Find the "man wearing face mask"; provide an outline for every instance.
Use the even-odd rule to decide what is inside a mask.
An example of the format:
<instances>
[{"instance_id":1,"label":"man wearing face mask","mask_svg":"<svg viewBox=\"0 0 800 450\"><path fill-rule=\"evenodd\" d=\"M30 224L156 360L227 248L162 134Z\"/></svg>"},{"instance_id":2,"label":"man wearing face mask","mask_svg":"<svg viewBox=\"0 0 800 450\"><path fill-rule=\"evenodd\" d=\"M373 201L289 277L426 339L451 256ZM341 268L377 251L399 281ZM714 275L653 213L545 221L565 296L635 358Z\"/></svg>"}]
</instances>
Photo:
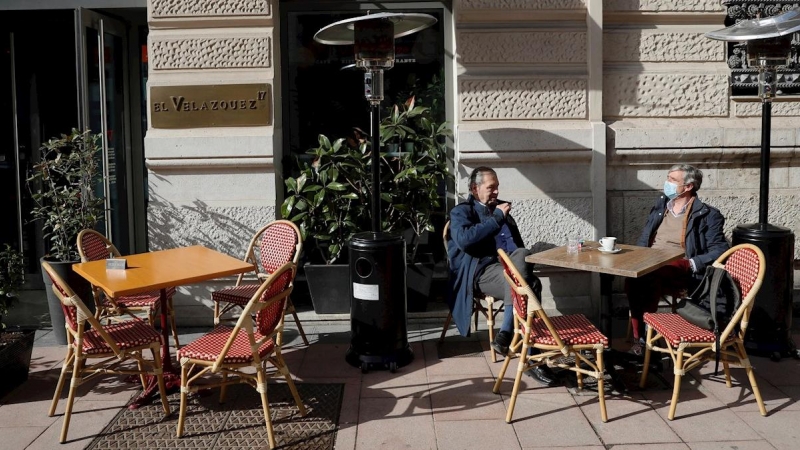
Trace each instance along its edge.
<instances>
[{"instance_id":1,"label":"man wearing face mask","mask_svg":"<svg viewBox=\"0 0 800 450\"><path fill-rule=\"evenodd\" d=\"M492 346L500 355L506 355L513 336L513 311L511 289L504 277L504 270L498 258L497 249L502 248L521 272L537 296L541 299L541 284L538 278L532 274L524 258L531 253L525 246L515 221L510 213L511 204L498 199L499 182L495 171L488 167L477 167L471 174L469 180L470 194L466 201L454 207L450 213L450 238L447 243L450 268L450 292L449 305L452 311L454 321L460 333L465 336L469 336L473 294L477 291L504 301L504 318ZM556 385L555 377L547 366L539 366L527 372L544 385Z\"/></svg>"},{"instance_id":2,"label":"man wearing face mask","mask_svg":"<svg viewBox=\"0 0 800 450\"><path fill-rule=\"evenodd\" d=\"M685 252L685 258L678 260L643 277L626 279L626 292L629 300L634 343L630 352L638 355L642 354L644 342L643 312L655 312L660 298L667 294L673 297L685 296L698 285L707 267L730 247L723 234L724 218L719 210L702 202L697 196L703 180L703 172L690 165L679 164L670 167L664 186L664 191L651 210L642 233L636 245L658 248L682 248Z\"/></svg>"}]
</instances>

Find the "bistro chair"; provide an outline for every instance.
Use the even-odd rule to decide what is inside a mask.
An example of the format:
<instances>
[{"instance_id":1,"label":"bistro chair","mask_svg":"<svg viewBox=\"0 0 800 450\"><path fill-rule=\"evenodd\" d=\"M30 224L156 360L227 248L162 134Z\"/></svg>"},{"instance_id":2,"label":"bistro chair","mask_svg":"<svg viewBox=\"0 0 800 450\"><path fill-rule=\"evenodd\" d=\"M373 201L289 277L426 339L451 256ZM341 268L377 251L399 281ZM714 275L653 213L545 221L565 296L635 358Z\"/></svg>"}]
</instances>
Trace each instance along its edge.
<instances>
[{"instance_id":1,"label":"bistro chair","mask_svg":"<svg viewBox=\"0 0 800 450\"><path fill-rule=\"evenodd\" d=\"M292 222L285 220L276 220L266 225L255 234L249 244L243 261L253 264L255 268L255 275L262 281L279 267L288 262L297 264L303 247L302 240L299 228ZM240 274L234 286L212 292L212 300L214 304L214 324L218 325L222 315L237 307L243 308L253 296L259 287L260 283L243 283L245 274ZM286 302L287 307L286 312L292 314L300 335L305 345L309 344L294 306L289 297Z\"/></svg>"},{"instance_id":2,"label":"bistro chair","mask_svg":"<svg viewBox=\"0 0 800 450\"><path fill-rule=\"evenodd\" d=\"M714 362L718 353L723 366L727 386L732 387L729 367L732 363L745 369L762 416L766 416L767 412L756 382L754 372L745 350L744 343L745 335L755 298L763 282L765 270L765 257L759 248L751 244L739 244L722 254L712 265L727 270L739 288L742 296L742 303L720 335L718 349L716 336L712 331L693 325L677 314L661 313L644 313L644 321L648 325L647 332L645 358L640 386L644 388L648 372L651 355L653 351L669 354L673 362L674 378L673 393L668 416L669 420L674 420L683 375L710 360Z\"/></svg>"},{"instance_id":3,"label":"bistro chair","mask_svg":"<svg viewBox=\"0 0 800 450\"><path fill-rule=\"evenodd\" d=\"M167 416L170 412L162 370L161 351L161 336L155 329L134 316L129 320L102 325L83 302L46 261L41 266L53 282L53 290L59 299L66 319L67 329L67 352L49 412L51 418L54 414L68 376L71 376L69 391L60 438L61 443L66 442L76 390L84 382L105 374L138 375L144 389L147 385L147 376L156 376L163 409ZM144 350L151 350L153 361L148 360L143 357ZM89 364L89 360L101 360L95 363ZM136 364L122 364L134 360Z\"/></svg>"},{"instance_id":4,"label":"bistro chair","mask_svg":"<svg viewBox=\"0 0 800 450\"><path fill-rule=\"evenodd\" d=\"M161 300L160 291L156 290L114 298L110 298L99 288L92 285L92 292L96 306L95 317L101 320L105 318L110 319L127 313L144 312L151 326L155 326L155 315L161 311ZM77 236L77 247L82 262L87 262L121 257L120 252L107 238L97 231L89 229L84 229ZM176 348L180 347L172 299L177 290L173 286L166 289L168 319Z\"/></svg>"},{"instance_id":5,"label":"bistro chair","mask_svg":"<svg viewBox=\"0 0 800 450\"><path fill-rule=\"evenodd\" d=\"M515 335L493 389L493 393L499 393L503 379L512 357L518 357L519 361L506 416L506 422L511 423L523 372L542 364L565 369L575 372L579 388L583 387L583 375L596 378L602 422L608 422L604 389L604 350L609 346L609 340L582 314L558 316L550 318L546 313L530 287L508 257L504 250L498 249L506 280L512 286L513 310L515 317ZM584 356L586 351L594 351L595 357L594 361ZM573 365L566 362L568 357L575 359ZM539 353L529 354L531 348L537 349Z\"/></svg>"},{"instance_id":6,"label":"bistro chair","mask_svg":"<svg viewBox=\"0 0 800 450\"><path fill-rule=\"evenodd\" d=\"M265 279L245 306L234 328L220 325L202 337L180 349L177 354L181 367L181 400L177 431L177 437L183 437L188 393L220 386L220 404L225 400L226 386L238 383L245 383L253 386L260 395L268 434L270 449L276 446L267 395L267 382L266 363L270 362L285 379L302 416L306 411L281 352L285 307L293 287L296 265L292 263L285 263ZM199 380L212 374L221 375L208 382L194 384Z\"/></svg>"},{"instance_id":7,"label":"bistro chair","mask_svg":"<svg viewBox=\"0 0 800 450\"><path fill-rule=\"evenodd\" d=\"M488 330L490 345L494 338L494 322L498 314L504 311L504 306L503 301L496 299L492 296L486 295L478 291L474 291L472 307L472 311L473 323L471 327L473 331L477 331L478 327L478 319L481 314L485 317ZM439 344L443 343L446 334L452 320L452 311L449 311L440 335ZM443 239L446 255L448 252L447 243L449 239L449 231L450 221L446 221L443 232ZM492 362L497 362L496 351L490 346L490 350Z\"/></svg>"}]
</instances>

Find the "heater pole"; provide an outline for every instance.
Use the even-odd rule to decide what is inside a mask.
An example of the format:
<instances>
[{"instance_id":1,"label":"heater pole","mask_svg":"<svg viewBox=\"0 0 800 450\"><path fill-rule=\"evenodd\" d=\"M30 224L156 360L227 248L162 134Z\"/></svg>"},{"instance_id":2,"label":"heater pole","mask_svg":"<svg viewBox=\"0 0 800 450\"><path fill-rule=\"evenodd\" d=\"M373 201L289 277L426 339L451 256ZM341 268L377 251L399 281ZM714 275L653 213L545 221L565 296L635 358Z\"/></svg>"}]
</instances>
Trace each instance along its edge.
<instances>
[{"instance_id":1,"label":"heater pole","mask_svg":"<svg viewBox=\"0 0 800 450\"><path fill-rule=\"evenodd\" d=\"M768 206L769 184L770 156L770 139L772 102L765 99L762 103L761 149L760 172L760 191L759 214L759 223L765 226L768 222Z\"/></svg>"},{"instance_id":2,"label":"heater pole","mask_svg":"<svg viewBox=\"0 0 800 450\"><path fill-rule=\"evenodd\" d=\"M372 187L371 211L372 213L372 231L377 233L381 231L380 185L380 117L379 104L371 101L370 108L370 117L371 121L370 132L371 141Z\"/></svg>"}]
</instances>

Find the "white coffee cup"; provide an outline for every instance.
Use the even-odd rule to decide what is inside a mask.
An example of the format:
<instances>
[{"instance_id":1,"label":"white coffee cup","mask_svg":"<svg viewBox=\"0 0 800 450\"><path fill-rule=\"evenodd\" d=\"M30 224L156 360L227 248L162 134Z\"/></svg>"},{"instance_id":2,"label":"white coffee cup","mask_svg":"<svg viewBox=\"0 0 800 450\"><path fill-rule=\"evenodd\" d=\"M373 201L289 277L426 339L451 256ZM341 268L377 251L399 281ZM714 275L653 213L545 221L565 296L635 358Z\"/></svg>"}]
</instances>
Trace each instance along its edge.
<instances>
[{"instance_id":1,"label":"white coffee cup","mask_svg":"<svg viewBox=\"0 0 800 450\"><path fill-rule=\"evenodd\" d=\"M600 245L601 245L603 250L608 251L613 251L615 248L616 237L604 237L599 240Z\"/></svg>"}]
</instances>

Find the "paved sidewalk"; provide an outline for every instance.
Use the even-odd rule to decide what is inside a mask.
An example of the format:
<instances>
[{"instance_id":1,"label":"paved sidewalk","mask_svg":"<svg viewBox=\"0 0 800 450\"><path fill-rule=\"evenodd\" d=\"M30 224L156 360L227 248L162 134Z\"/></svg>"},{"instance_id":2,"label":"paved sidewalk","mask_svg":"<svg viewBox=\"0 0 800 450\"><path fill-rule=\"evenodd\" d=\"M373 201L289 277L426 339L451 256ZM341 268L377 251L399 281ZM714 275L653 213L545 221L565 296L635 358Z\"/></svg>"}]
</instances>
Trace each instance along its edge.
<instances>
[{"instance_id":1,"label":"paved sidewalk","mask_svg":"<svg viewBox=\"0 0 800 450\"><path fill-rule=\"evenodd\" d=\"M485 328L469 338L459 337L452 328L442 348L436 346L442 322L429 319L410 322L409 336L415 356L413 362L395 373L376 371L365 374L343 361L349 340L349 321L303 323L312 345L304 347L291 323L287 323L286 361L299 382L344 382L345 390L336 444L336 449L515 449L544 448L619 449L649 447L661 449L795 449L800 445L800 361L787 359L775 363L765 358L752 357L769 416L761 418L742 369L733 369L734 385L731 389L710 374L714 368L709 366L685 376L676 421L667 420L671 388L617 395L607 394L609 422L601 423L596 396L570 394L566 387L544 388L524 376L525 388L519 397L512 425L503 422L514 370L510 368L501 396L491 393L493 381L502 363L491 363ZM65 349L52 344L48 331L37 334L29 381L0 401L0 449L84 449L136 392L135 386L111 376L83 388L76 401L67 444L58 444L64 404L62 400L55 418L46 417ZM188 342L202 334L203 330L182 330L181 342ZM671 384L672 375L669 367L663 374Z\"/></svg>"}]
</instances>

